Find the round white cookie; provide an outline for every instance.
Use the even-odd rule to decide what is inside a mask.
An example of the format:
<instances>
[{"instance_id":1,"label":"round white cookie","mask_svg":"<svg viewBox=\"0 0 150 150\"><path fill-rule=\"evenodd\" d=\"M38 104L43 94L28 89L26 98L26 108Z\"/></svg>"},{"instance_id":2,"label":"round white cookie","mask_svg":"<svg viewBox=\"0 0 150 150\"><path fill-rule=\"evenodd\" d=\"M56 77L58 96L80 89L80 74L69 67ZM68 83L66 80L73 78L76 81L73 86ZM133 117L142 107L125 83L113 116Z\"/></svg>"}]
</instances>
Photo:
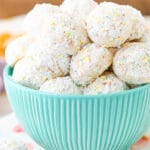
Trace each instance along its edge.
<instances>
[{"instance_id":1,"label":"round white cookie","mask_svg":"<svg viewBox=\"0 0 150 150\"><path fill-rule=\"evenodd\" d=\"M106 93L110 93L126 90L128 89L127 85L122 81L116 77L113 73L109 72L105 72L102 76L99 77L92 83L86 88L84 90L84 94L93 95L105 93L106 95Z\"/></svg>"},{"instance_id":2,"label":"round white cookie","mask_svg":"<svg viewBox=\"0 0 150 150\"><path fill-rule=\"evenodd\" d=\"M6 49L5 56L5 57L7 64L13 67L16 63L18 61L25 56L26 52L27 52L30 45L34 40L32 40L34 39L28 36L23 36L21 37L20 37L11 42Z\"/></svg>"},{"instance_id":3,"label":"round white cookie","mask_svg":"<svg viewBox=\"0 0 150 150\"><path fill-rule=\"evenodd\" d=\"M89 84L93 81L100 75L112 64L112 60L113 58L112 54L108 49L97 46L99 45L94 44L90 44L86 46L77 54L77 55L73 57L71 62L70 69L70 74L72 78L76 84L84 86Z\"/></svg>"},{"instance_id":4,"label":"round white cookie","mask_svg":"<svg viewBox=\"0 0 150 150\"><path fill-rule=\"evenodd\" d=\"M54 78L67 75L69 73L70 65L70 59L72 59L68 55L64 53L64 48L59 45L59 43L55 44L52 44L48 41L50 40L42 40L42 39L39 41L37 41L33 44L31 46L28 51L26 56L34 60L35 63L40 66L46 68L48 68L49 72L51 72L52 77Z\"/></svg>"},{"instance_id":5,"label":"round white cookie","mask_svg":"<svg viewBox=\"0 0 150 150\"><path fill-rule=\"evenodd\" d=\"M32 60L34 59L28 58L24 58L22 59L16 63L15 67L14 68L12 77L14 80L15 81L21 84L34 89L39 89L40 86L48 79L52 78L52 74L51 73L48 69L48 68L41 66L34 61Z\"/></svg>"},{"instance_id":6,"label":"round white cookie","mask_svg":"<svg viewBox=\"0 0 150 150\"><path fill-rule=\"evenodd\" d=\"M140 11L130 6L124 6L124 8L127 12L129 16L130 19L131 17L131 22L133 22L132 29L132 31L130 35L129 40L139 39L142 38L143 34L144 36L145 28L145 20Z\"/></svg>"},{"instance_id":7,"label":"round white cookie","mask_svg":"<svg viewBox=\"0 0 150 150\"><path fill-rule=\"evenodd\" d=\"M51 43L58 43L66 50L63 52L69 55L73 55L80 51L82 47L88 43L89 43L89 40L88 35L86 30L82 24L81 19L76 16L71 15L66 13L59 13L55 14L50 17L49 24L48 28L47 28L45 33L43 33L44 38L48 38L49 39Z\"/></svg>"},{"instance_id":8,"label":"round white cookie","mask_svg":"<svg viewBox=\"0 0 150 150\"><path fill-rule=\"evenodd\" d=\"M80 17L84 20L86 20L86 19L89 14L98 4L93 0L65 0L60 7L62 10L70 14L78 15Z\"/></svg>"},{"instance_id":9,"label":"round white cookie","mask_svg":"<svg viewBox=\"0 0 150 150\"><path fill-rule=\"evenodd\" d=\"M5 137L4 139L0 139L0 150L28 150L27 146L24 144L24 142L16 140L9 138L6 139Z\"/></svg>"},{"instance_id":10,"label":"round white cookie","mask_svg":"<svg viewBox=\"0 0 150 150\"><path fill-rule=\"evenodd\" d=\"M132 23L126 12L126 11L122 5L114 4L116 3L107 2L103 2L93 10L90 14L87 19L87 27L88 33L92 41L100 45L100 46L109 47L120 47L120 45L124 43L130 36L132 27Z\"/></svg>"},{"instance_id":11,"label":"round white cookie","mask_svg":"<svg viewBox=\"0 0 150 150\"><path fill-rule=\"evenodd\" d=\"M150 52L147 44L138 42L133 42L135 43L129 43L127 44L117 52L114 58L113 63L113 69L115 73L120 79L129 84L139 85L142 84L150 83Z\"/></svg>"},{"instance_id":12,"label":"round white cookie","mask_svg":"<svg viewBox=\"0 0 150 150\"><path fill-rule=\"evenodd\" d=\"M46 3L42 3L44 4L36 4L32 10L30 11L29 12L26 16L23 23L24 30L29 34L31 34L37 37L40 37L43 31L45 32L45 28L46 30L50 22L49 21L50 16L56 13L60 12L60 10L58 6L53 5Z\"/></svg>"},{"instance_id":13,"label":"round white cookie","mask_svg":"<svg viewBox=\"0 0 150 150\"><path fill-rule=\"evenodd\" d=\"M75 84L72 79L68 76L66 77L60 77L55 79L51 79L47 81L41 86L40 90L43 91L55 94L81 94L81 89L76 85Z\"/></svg>"}]
</instances>

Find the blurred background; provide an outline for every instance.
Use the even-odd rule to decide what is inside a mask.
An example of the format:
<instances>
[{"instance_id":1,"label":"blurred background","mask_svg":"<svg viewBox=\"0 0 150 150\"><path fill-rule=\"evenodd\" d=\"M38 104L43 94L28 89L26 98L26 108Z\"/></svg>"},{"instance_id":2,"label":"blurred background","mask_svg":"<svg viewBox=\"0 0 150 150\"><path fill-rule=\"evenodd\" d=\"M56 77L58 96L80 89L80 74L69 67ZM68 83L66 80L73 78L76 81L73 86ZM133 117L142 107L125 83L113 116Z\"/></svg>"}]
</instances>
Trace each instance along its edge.
<instances>
[{"instance_id":1,"label":"blurred background","mask_svg":"<svg viewBox=\"0 0 150 150\"><path fill-rule=\"evenodd\" d=\"M53 4L61 4L62 2L62 0L0 0L0 18L5 18L9 17L14 16L28 12L34 5L36 3L49 2ZM120 4L129 4L135 7L140 10L141 10L144 15L150 15L150 0L111 0L110 1L115 2L116 2ZM97 0L98 2L102 2L104 0ZM104 1L108 1L110 0L107 0Z\"/></svg>"}]
</instances>

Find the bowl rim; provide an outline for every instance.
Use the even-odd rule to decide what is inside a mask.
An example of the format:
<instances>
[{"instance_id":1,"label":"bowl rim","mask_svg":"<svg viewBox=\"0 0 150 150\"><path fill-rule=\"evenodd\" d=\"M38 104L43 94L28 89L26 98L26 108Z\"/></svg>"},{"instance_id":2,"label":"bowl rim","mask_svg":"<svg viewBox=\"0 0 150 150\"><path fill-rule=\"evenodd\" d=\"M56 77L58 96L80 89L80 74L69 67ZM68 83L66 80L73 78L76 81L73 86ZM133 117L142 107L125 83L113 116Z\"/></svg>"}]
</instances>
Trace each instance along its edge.
<instances>
[{"instance_id":1,"label":"bowl rim","mask_svg":"<svg viewBox=\"0 0 150 150\"><path fill-rule=\"evenodd\" d=\"M62 94L58 94L50 93L46 92L33 89L30 88L26 86L20 84L16 82L12 79L12 75L13 69L11 66L6 65L3 71L4 81L5 84L5 79L11 83L15 87L23 90L29 93L31 93L37 95L46 96L55 97L62 98L60 97L66 98L64 97L69 98L85 98L83 99L88 98L102 98L116 96L114 97L119 96L123 96L127 94L131 94L136 93L142 91L146 89L150 89L150 84L148 84L132 89L131 89L124 91L117 92L105 94L93 95L76 95Z\"/></svg>"}]
</instances>

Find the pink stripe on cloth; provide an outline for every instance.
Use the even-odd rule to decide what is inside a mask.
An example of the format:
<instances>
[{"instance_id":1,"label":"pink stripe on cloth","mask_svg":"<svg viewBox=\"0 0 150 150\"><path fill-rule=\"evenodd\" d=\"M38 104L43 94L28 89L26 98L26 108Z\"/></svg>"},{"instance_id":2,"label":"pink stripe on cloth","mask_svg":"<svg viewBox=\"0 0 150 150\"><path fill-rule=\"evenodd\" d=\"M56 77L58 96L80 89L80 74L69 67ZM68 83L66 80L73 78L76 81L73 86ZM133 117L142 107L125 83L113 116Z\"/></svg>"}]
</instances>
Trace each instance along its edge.
<instances>
[{"instance_id":1,"label":"pink stripe on cloth","mask_svg":"<svg viewBox=\"0 0 150 150\"><path fill-rule=\"evenodd\" d=\"M13 132L18 133L24 132L23 128L19 125L17 125L13 128Z\"/></svg>"}]
</instances>

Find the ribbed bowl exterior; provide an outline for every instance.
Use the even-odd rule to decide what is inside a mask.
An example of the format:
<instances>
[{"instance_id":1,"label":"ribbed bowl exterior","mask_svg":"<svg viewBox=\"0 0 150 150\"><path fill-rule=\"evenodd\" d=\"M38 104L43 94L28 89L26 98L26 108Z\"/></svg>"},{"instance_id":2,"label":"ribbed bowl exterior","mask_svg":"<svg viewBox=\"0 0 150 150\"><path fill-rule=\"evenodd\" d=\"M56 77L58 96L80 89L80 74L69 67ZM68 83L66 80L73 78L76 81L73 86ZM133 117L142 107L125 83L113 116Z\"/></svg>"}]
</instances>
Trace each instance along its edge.
<instances>
[{"instance_id":1,"label":"ribbed bowl exterior","mask_svg":"<svg viewBox=\"0 0 150 150\"><path fill-rule=\"evenodd\" d=\"M11 76L11 70L8 66L5 70L4 75L5 85L9 100L14 111L18 119L24 128L27 132L33 139L47 150L126 150L143 135L150 125L150 85L139 88L125 92L113 94L104 95L100 96L82 96L52 95L45 93L29 89L18 84L12 81Z\"/></svg>"}]
</instances>

